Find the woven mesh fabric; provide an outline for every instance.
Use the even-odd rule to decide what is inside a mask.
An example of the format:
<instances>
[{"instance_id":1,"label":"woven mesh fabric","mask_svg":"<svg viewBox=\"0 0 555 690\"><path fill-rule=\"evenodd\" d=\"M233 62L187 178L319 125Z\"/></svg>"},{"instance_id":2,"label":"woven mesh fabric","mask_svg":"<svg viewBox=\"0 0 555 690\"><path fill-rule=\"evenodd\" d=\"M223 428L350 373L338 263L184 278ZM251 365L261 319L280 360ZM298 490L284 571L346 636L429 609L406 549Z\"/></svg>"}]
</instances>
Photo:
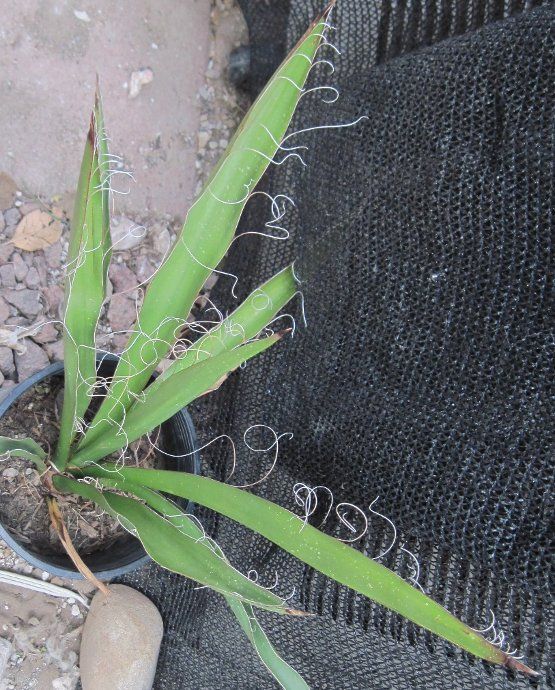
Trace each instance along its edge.
<instances>
[{"instance_id":1,"label":"woven mesh fabric","mask_svg":"<svg viewBox=\"0 0 555 690\"><path fill-rule=\"evenodd\" d=\"M341 3L334 17L341 54L334 56L336 74L313 73L313 85L332 82L342 94L336 105L322 104L322 91L304 96L292 129L350 121L363 114L369 118L354 128L312 131L294 141L309 146L306 171L293 160L272 169L265 184L274 193L288 193L297 203L286 218L292 241L238 240L226 268L240 274L243 294L296 256L309 328L298 327L294 338L252 363L226 386L192 410L203 443L225 431L239 441L250 424L264 423L295 437L281 443L278 467L256 492L292 508L294 482L327 486L337 499L365 507L380 495L376 508L395 522L399 538L383 562L408 579L412 563L402 544L418 557L423 590L476 628L486 626L492 609L513 647L518 646L532 667L544 672L538 687L554 687L549 662L553 618L549 592L552 587L551 510L553 431L548 384L553 370L548 301L552 292L553 119L554 31L552 6L525 8L518 2L374 2L351 0ZM205 525L243 572L254 567L270 585L279 571L281 593L296 587L293 603L322 615L302 621L261 614L270 639L314 688L458 688L525 689L535 682L482 663L323 578L236 524L199 510ZM156 688L276 688L220 599L153 565L126 580L147 592L160 606L167 625ZM264 81L278 56L299 37L320 4L301 0L285 3L244 1L255 59L269 36L284 36L252 73L254 90ZM254 481L269 467L270 459L240 448L235 483ZM372 517L367 535L355 545L376 556L391 542L391 530L381 518ZM231 467L229 449L222 443L203 452L204 473L223 479ZM261 230L270 210L260 197L250 202L242 228ZM229 284L218 282L219 303L229 307ZM347 536L331 517L324 527L332 533Z\"/></svg>"}]
</instances>

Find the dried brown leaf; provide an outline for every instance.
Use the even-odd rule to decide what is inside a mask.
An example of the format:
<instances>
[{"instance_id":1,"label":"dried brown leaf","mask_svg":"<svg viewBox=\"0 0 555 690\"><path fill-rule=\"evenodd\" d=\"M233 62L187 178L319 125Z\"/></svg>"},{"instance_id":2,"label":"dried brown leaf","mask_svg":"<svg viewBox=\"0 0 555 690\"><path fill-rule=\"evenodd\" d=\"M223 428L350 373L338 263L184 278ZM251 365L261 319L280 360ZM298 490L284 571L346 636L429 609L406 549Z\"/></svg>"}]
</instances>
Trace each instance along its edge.
<instances>
[{"instance_id":1,"label":"dried brown leaf","mask_svg":"<svg viewBox=\"0 0 555 690\"><path fill-rule=\"evenodd\" d=\"M25 215L18 225L12 239L12 243L18 248L27 251L35 251L46 248L59 240L62 233L62 225L59 219L61 213L54 208L52 214L37 209Z\"/></svg>"}]
</instances>

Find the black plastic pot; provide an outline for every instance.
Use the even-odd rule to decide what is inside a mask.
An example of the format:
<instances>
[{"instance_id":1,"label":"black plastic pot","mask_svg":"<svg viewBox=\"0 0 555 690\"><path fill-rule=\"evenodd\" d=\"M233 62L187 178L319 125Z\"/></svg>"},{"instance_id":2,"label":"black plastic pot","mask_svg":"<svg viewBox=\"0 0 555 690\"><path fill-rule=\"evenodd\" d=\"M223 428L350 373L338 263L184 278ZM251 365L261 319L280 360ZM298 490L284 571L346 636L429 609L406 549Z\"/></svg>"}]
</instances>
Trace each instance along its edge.
<instances>
[{"instance_id":1,"label":"black plastic pot","mask_svg":"<svg viewBox=\"0 0 555 690\"><path fill-rule=\"evenodd\" d=\"M184 409L162 424L162 431L157 445L165 452L159 454L159 466L163 468L200 474L200 456L197 450L196 435L190 414ZM130 535L124 535L108 548L83 557L84 561L94 574L102 580L109 580L139 568L150 560L139 541ZM30 564L55 576L73 579L82 579L81 574L77 572L68 556L61 554L44 555L27 546L22 545L4 526L0 520L0 536L16 553ZM0 419L4 416L13 403L24 393L38 383L50 377L63 378L64 364L60 362L51 365L13 388L5 399L0 402ZM98 362L98 371L101 376L109 376L114 373L117 361L114 355L104 355ZM193 508L192 503L182 502L183 509L190 515ZM170 456L185 456L176 458Z\"/></svg>"}]
</instances>

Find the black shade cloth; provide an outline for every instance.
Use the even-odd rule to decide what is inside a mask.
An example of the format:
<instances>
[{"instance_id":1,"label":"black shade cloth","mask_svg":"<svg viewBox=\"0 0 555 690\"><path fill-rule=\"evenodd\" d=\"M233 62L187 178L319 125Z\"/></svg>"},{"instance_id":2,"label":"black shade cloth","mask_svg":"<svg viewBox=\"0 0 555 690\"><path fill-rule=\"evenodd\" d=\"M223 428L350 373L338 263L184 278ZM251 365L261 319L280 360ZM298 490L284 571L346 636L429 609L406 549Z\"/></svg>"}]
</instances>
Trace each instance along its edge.
<instances>
[{"instance_id":1,"label":"black shade cloth","mask_svg":"<svg viewBox=\"0 0 555 690\"><path fill-rule=\"evenodd\" d=\"M552 271L554 18L552 5L533 7L522 2L443 2L343 0L333 15L340 55L320 53L333 59L337 72L329 77L323 65L312 73L311 86L330 82L342 93L338 103L325 105L322 90L304 96L292 129L369 117L354 128L309 131L293 141L308 146L306 171L295 159L268 172L266 189L291 196L297 205L285 218L291 241L244 238L235 243L226 269L238 273L243 294L294 258L302 285L308 328L302 328L299 302L295 337L251 363L216 394L196 404L192 411L203 443L226 431L239 442L238 469L232 481L239 484L258 479L271 461L240 447L242 434L251 424L266 424L295 437L282 440L277 468L256 492L293 508L293 484L326 485L337 499L366 508L379 495L375 508L395 522L399 539L382 562L409 579L413 562L402 546L417 555L423 590L474 627L486 627L492 609L508 640L543 677L537 682L481 662L322 577L243 528L200 510L205 525L240 569L255 568L269 585L278 570L282 594L296 588L292 602L322 616L302 621L260 614L271 640L314 688L359 689L511 688L554 687L549 665L552 627L553 439L552 404L553 341L549 305L553 295ZM158 689L276 688L220 598L152 565L126 581L144 590L160 606L167 628L156 684ZM241 1L250 29L253 68L250 84L254 94L321 7L320 2ZM376 556L390 544L391 528L379 517L371 517L369 532L356 546ZM223 479L230 469L229 447L222 441L203 452L204 473ZM270 206L259 196L249 204L242 230L263 230ZM229 282L219 279L218 304L230 308ZM336 519L328 519L326 530L344 536Z\"/></svg>"}]
</instances>

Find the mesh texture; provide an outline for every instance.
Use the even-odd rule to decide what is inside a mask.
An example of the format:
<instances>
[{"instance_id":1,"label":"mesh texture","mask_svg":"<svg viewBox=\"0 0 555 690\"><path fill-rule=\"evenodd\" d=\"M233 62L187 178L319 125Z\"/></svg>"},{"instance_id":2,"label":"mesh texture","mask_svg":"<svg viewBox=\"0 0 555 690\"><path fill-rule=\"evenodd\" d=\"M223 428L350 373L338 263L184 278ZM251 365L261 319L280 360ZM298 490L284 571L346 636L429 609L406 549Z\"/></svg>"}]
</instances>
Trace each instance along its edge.
<instances>
[{"instance_id":1,"label":"mesh texture","mask_svg":"<svg viewBox=\"0 0 555 690\"><path fill-rule=\"evenodd\" d=\"M273 193L288 193L297 203L286 218L292 241L239 240L225 268L240 274L244 294L295 257L309 328L298 327L294 339L251 363L225 387L192 409L202 443L225 431L238 440L249 425L263 423L295 436L281 445L278 468L256 492L292 508L296 481L329 486L336 499L365 507L380 495L376 508L394 521L400 537L383 562L409 578L412 564L402 545L419 557L423 590L475 628L487 625L491 608L510 641L543 676L538 682L487 665L318 575L243 528L200 510L200 516L234 563L245 572L253 566L269 584L279 570L282 593L296 587L294 603L322 615L313 621L291 621L265 614L259 615L273 643L314 688L500 688L554 687L550 672L552 561L553 409L549 391L553 362L549 300L552 295L553 117L554 31L552 6L530 7L518 2L374 2L351 0L341 3L334 16L341 56L334 56L335 75L313 72L313 85L332 82L342 94L336 105L322 104L322 91L304 96L292 129L369 117L355 128L308 131L294 142L309 146L306 171L294 163L272 168L264 184ZM145 591L161 608L167 628L156 688L276 688L220 599L153 565L125 580ZM283 3L243 0L254 62L250 88L257 90L320 7L305 0ZM383 552L392 533L383 520L372 518L367 536L356 545L371 555ZM231 463L225 444L203 452L204 473L224 479ZM236 484L257 480L267 467L258 455L240 452ZM249 203L242 228L261 229L270 211L260 198ZM230 306L228 285L219 280L219 305ZM344 537L335 519L329 519L325 529ZM267 36L287 38L283 43L268 43Z\"/></svg>"}]
</instances>

